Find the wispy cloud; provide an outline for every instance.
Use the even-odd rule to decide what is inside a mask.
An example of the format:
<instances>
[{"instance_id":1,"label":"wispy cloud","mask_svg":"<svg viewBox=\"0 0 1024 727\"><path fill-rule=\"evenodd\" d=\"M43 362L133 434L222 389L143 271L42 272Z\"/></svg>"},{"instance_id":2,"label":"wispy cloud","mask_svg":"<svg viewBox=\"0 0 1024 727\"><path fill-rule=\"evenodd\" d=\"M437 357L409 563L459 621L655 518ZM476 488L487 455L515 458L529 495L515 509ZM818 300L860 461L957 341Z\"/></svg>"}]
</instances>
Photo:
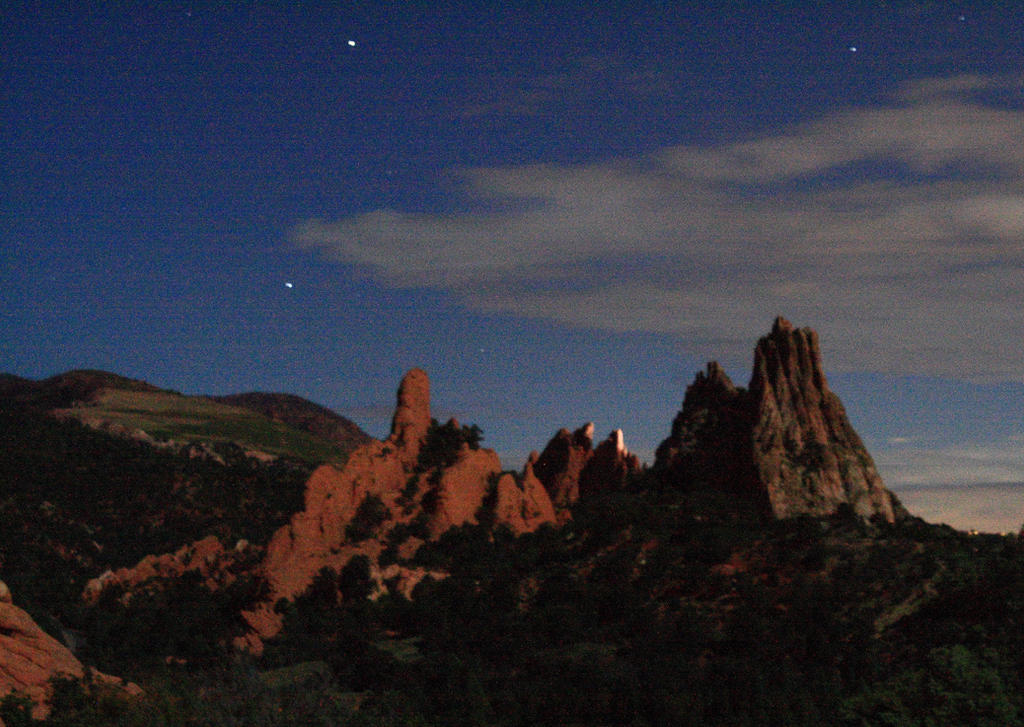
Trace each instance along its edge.
<instances>
[{"instance_id":1,"label":"wispy cloud","mask_svg":"<svg viewBox=\"0 0 1024 727\"><path fill-rule=\"evenodd\" d=\"M1024 520L1024 485L998 485L934 488L916 488L898 491L898 495L906 508L914 515L921 517L930 522L943 523L962 530L974 530L993 533L1018 533Z\"/></svg>"},{"instance_id":2,"label":"wispy cloud","mask_svg":"<svg viewBox=\"0 0 1024 727\"><path fill-rule=\"evenodd\" d=\"M1024 120L1021 78L956 77L921 81L904 87L884 106L844 110L779 132L714 146L676 146L644 157L582 164L465 169L454 172L463 181L466 213L435 215L384 209L334 221L309 219L293 229L294 242L342 262L364 267L389 286L445 289L473 308L619 331L640 330L685 335L710 355L743 355L777 312L820 330L826 342L829 370L872 370L987 379L1024 378L1019 342L1024 339Z\"/></svg>"},{"instance_id":3,"label":"wispy cloud","mask_svg":"<svg viewBox=\"0 0 1024 727\"><path fill-rule=\"evenodd\" d=\"M1010 436L994 443L935 446L910 438L895 438L891 441L893 448L875 454L878 467L887 484L894 487L929 486L957 486L1002 483L1024 483L1024 437Z\"/></svg>"}]
</instances>

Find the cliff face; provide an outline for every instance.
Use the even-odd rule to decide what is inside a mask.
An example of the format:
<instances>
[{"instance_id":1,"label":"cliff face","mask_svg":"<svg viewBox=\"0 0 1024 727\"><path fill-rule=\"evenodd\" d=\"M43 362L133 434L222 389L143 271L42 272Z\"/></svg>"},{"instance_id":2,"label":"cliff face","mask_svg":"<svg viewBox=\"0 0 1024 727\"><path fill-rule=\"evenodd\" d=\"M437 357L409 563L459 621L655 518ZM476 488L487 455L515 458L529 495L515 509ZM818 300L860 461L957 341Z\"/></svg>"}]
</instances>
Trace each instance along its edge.
<instances>
[{"instance_id":1,"label":"cliff face","mask_svg":"<svg viewBox=\"0 0 1024 727\"><path fill-rule=\"evenodd\" d=\"M747 391L736 388L716 363L710 363L687 390L682 410L673 422L672 433L657 449L655 467L664 477L687 486L718 489L751 497L767 512L781 519L802 514L829 515L847 503L861 517L877 516L891 523L904 512L895 497L885 488L871 458L850 423L838 397L829 388L822 365L817 333L810 329L794 329L788 321L778 317L770 334L759 341L755 351L753 371Z\"/></svg>"}]
</instances>

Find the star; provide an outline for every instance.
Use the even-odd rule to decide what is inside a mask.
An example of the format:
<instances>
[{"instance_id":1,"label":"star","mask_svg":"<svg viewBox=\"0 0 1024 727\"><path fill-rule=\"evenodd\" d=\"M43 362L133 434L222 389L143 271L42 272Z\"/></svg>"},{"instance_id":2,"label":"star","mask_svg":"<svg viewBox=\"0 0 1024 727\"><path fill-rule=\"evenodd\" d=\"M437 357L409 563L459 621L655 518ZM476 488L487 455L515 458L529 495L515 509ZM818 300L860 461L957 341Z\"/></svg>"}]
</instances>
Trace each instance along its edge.
<instances>
[{"instance_id":1,"label":"star","mask_svg":"<svg viewBox=\"0 0 1024 727\"><path fill-rule=\"evenodd\" d=\"M857 46L849 46L848 50L851 52L857 52Z\"/></svg>"},{"instance_id":2,"label":"star","mask_svg":"<svg viewBox=\"0 0 1024 727\"><path fill-rule=\"evenodd\" d=\"M347 41L348 46L353 47L355 47L357 44L355 40L351 40L351 39Z\"/></svg>"},{"instance_id":3,"label":"star","mask_svg":"<svg viewBox=\"0 0 1024 727\"><path fill-rule=\"evenodd\" d=\"M285 282L285 287L291 289L294 287L293 283L289 282Z\"/></svg>"}]
</instances>

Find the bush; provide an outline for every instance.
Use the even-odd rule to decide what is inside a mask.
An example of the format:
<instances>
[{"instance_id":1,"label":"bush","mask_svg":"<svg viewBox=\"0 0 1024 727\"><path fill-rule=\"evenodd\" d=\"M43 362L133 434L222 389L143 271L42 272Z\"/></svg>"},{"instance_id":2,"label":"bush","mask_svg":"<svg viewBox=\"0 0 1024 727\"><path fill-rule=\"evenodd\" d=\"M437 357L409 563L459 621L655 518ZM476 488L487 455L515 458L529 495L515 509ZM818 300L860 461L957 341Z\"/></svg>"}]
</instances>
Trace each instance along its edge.
<instances>
[{"instance_id":1,"label":"bush","mask_svg":"<svg viewBox=\"0 0 1024 727\"><path fill-rule=\"evenodd\" d=\"M483 438L481 429L477 425L459 426L453 419L443 425L439 425L436 420L432 420L418 457L417 468L420 472L427 472L440 468L449 467L455 462L459 452L464 445L473 450L478 449Z\"/></svg>"},{"instance_id":2,"label":"bush","mask_svg":"<svg viewBox=\"0 0 1024 727\"><path fill-rule=\"evenodd\" d=\"M347 540L351 542L359 542L372 537L379 526L389 518L390 514L386 506L378 496L370 494L366 496L360 504L351 522L346 526L345 535Z\"/></svg>"}]
</instances>

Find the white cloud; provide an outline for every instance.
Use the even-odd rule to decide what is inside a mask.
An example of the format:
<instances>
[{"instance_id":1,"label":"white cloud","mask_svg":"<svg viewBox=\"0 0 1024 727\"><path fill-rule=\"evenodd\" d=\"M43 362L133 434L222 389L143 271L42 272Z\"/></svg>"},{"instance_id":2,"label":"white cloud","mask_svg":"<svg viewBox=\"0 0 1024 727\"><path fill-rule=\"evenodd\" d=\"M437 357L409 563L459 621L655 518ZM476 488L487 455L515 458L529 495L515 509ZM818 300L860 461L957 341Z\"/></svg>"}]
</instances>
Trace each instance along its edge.
<instances>
[{"instance_id":1,"label":"white cloud","mask_svg":"<svg viewBox=\"0 0 1024 727\"><path fill-rule=\"evenodd\" d=\"M1024 117L1020 104L1021 79L963 76L908 84L888 106L843 111L773 134L717 146L677 146L646 157L569 166L547 164L462 170L468 213L437 215L382 210L332 221L308 220L293 230L296 243L346 263L369 268L385 285L445 289L471 307L619 331L640 330L686 335L697 345L737 345L737 350L706 350L706 355L744 355L777 313L821 331L830 370L876 370L986 379L1024 379L1019 341L1024 340ZM1018 102L998 104L985 97L997 92Z\"/></svg>"}]
</instances>

